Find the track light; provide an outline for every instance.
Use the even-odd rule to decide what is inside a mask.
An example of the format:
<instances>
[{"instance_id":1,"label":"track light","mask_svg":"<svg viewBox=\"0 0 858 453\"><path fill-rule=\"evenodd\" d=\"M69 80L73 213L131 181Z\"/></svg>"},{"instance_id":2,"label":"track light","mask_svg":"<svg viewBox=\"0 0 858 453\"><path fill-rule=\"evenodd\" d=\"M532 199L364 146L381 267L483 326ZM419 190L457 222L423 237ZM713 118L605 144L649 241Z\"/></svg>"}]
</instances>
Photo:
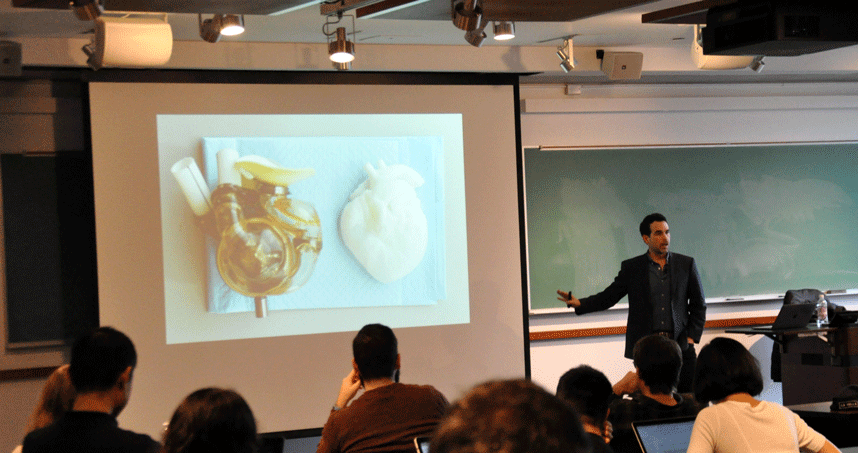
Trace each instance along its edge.
<instances>
[{"instance_id":1,"label":"track light","mask_svg":"<svg viewBox=\"0 0 858 453\"><path fill-rule=\"evenodd\" d=\"M575 65L575 61L573 57L573 48L572 39L571 37L564 40L561 46L559 46L556 53L561 61L560 66L563 71L567 73L574 69Z\"/></svg>"},{"instance_id":2,"label":"track light","mask_svg":"<svg viewBox=\"0 0 858 453\"><path fill-rule=\"evenodd\" d=\"M213 18L209 19L203 20L201 14L198 14L199 30L201 38L208 42L213 43L218 42L221 36L232 36L240 34L245 31L244 24L244 19L243 15L221 14L216 14Z\"/></svg>"},{"instance_id":3,"label":"track light","mask_svg":"<svg viewBox=\"0 0 858 453\"><path fill-rule=\"evenodd\" d=\"M765 64L764 60L765 56L756 56L752 61L748 67L754 71L754 72L759 73L764 69Z\"/></svg>"},{"instance_id":4,"label":"track light","mask_svg":"<svg viewBox=\"0 0 858 453\"><path fill-rule=\"evenodd\" d=\"M453 22L456 27L465 31L472 31L483 27L480 26L482 19L482 9L478 3L478 0L465 0L458 3L456 3L453 9Z\"/></svg>"},{"instance_id":5,"label":"track light","mask_svg":"<svg viewBox=\"0 0 858 453\"><path fill-rule=\"evenodd\" d=\"M513 39L515 36L515 31L514 22L500 21L502 22L495 22L493 26L494 35L494 39L500 41Z\"/></svg>"},{"instance_id":6,"label":"track light","mask_svg":"<svg viewBox=\"0 0 858 453\"><path fill-rule=\"evenodd\" d=\"M101 15L103 11L103 7L99 2L99 0L72 0L70 5L74 11L76 16L79 20L86 21L94 20Z\"/></svg>"},{"instance_id":7,"label":"track light","mask_svg":"<svg viewBox=\"0 0 858 453\"><path fill-rule=\"evenodd\" d=\"M480 48L487 36L484 29L487 23L483 23L482 25L473 30L466 32L464 37L467 42L473 46Z\"/></svg>"},{"instance_id":8,"label":"track light","mask_svg":"<svg viewBox=\"0 0 858 453\"><path fill-rule=\"evenodd\" d=\"M355 59L354 50L354 44L347 39L346 31L345 27L338 27L336 30L336 40L329 42L329 58L336 63L347 63Z\"/></svg>"}]
</instances>

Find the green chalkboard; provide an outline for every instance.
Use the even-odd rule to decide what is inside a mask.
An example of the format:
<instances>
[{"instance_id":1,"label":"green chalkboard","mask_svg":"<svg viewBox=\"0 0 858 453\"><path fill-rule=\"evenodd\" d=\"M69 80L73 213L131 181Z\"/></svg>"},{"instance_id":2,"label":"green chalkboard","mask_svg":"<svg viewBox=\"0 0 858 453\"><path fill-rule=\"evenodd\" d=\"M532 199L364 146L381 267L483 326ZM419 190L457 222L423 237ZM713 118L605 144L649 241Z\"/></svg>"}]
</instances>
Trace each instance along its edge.
<instances>
[{"instance_id":1,"label":"green chalkboard","mask_svg":"<svg viewBox=\"0 0 858 453\"><path fill-rule=\"evenodd\" d=\"M695 257L708 301L759 298L803 287L838 290L858 288L858 144L799 144L795 145L611 149L590 149L557 151L525 150L525 186L530 308L535 311L565 307L556 297L556 289L570 290L579 298L600 292L614 280L622 260L644 253L646 249L637 228L644 215L659 211L667 217L672 237L670 250Z\"/></svg>"}]
</instances>

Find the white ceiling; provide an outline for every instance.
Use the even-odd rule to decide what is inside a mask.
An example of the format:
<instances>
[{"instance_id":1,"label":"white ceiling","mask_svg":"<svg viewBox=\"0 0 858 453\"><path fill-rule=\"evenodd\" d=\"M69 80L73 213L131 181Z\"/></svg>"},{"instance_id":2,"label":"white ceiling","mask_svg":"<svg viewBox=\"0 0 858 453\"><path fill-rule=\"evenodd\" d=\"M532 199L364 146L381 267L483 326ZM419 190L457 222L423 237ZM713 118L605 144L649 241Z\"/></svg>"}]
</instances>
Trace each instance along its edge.
<instances>
[{"instance_id":1,"label":"white ceiling","mask_svg":"<svg viewBox=\"0 0 858 453\"><path fill-rule=\"evenodd\" d=\"M687 0L661 0L639 7L572 22L561 23L549 22L516 24L516 39L502 44L491 39L490 27L487 33L490 37L483 46L530 46L534 45L557 46L564 36L577 35L574 42L583 46L602 46L609 47L643 45L674 46L683 44L675 40L686 40L690 26L641 24L641 14L657 10L694 2ZM468 45L463 38L464 33L453 25L452 20L394 20L378 19L356 19L356 44L403 44ZM247 32L236 37L223 37L223 41L280 42L326 42L321 30L324 19L317 1L294 11L272 16L245 16ZM11 0L0 0L0 39L20 37L74 37L91 29L91 23L78 21L71 10L25 9L12 7ZM199 40L197 14L170 14L168 19L172 27L175 40Z\"/></svg>"},{"instance_id":2,"label":"white ceiling","mask_svg":"<svg viewBox=\"0 0 858 453\"><path fill-rule=\"evenodd\" d=\"M645 82L656 76L662 81L675 82L721 80L726 73L731 81L803 81L807 80L858 81L858 46L799 57L767 58L764 73L756 74L749 70L731 71L699 71L691 62L690 49L693 32L691 25L660 24L641 24L641 14L695 2L691 0L661 0L640 6L571 22L516 23L516 39L504 42L493 41L490 26L481 52L490 47L550 48L545 51L552 54L564 37L574 35L574 48L591 48L611 50L628 50L644 52ZM450 20L395 20L378 18L356 20L356 46L367 45L425 45L470 47L463 38L464 32L456 28ZM33 38L83 38L92 30L92 23L77 20L71 10L26 9L12 7L11 0L0 0L0 39ZM245 16L246 33L235 37L222 37L221 43L230 41L251 42L322 43L327 41L321 30L325 19L320 13L318 2L311 2L308 6L283 14L268 16ZM197 14L169 14L168 20L172 27L174 41L200 41ZM592 77L592 71L585 74L564 74L558 70L534 76L544 81L567 81ZM655 64L666 67L655 75L648 72Z\"/></svg>"}]
</instances>

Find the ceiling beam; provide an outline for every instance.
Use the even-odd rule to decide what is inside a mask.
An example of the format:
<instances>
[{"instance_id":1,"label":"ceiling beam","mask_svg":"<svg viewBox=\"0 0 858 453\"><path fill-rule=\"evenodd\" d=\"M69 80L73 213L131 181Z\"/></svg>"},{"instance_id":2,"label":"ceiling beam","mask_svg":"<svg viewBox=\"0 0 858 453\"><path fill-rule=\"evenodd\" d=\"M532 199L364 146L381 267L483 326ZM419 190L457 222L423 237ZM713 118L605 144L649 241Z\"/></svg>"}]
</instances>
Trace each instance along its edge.
<instances>
[{"instance_id":1,"label":"ceiling beam","mask_svg":"<svg viewBox=\"0 0 858 453\"><path fill-rule=\"evenodd\" d=\"M643 14L642 17L642 23L677 24L705 24L707 11L713 7L736 3L738 0L703 0L688 4Z\"/></svg>"}]
</instances>

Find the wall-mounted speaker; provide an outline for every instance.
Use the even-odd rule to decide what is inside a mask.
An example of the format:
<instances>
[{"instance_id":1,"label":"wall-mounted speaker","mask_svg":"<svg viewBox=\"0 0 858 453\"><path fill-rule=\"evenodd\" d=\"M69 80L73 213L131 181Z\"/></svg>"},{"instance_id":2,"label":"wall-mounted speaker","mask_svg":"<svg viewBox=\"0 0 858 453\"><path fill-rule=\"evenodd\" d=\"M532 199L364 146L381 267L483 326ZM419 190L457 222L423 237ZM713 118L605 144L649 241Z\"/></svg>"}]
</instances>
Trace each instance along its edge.
<instances>
[{"instance_id":1,"label":"wall-mounted speaker","mask_svg":"<svg viewBox=\"0 0 858 453\"><path fill-rule=\"evenodd\" d=\"M601 64L601 71L608 75L609 80L631 80L640 79L642 68L643 54L639 52L604 52Z\"/></svg>"},{"instance_id":2,"label":"wall-mounted speaker","mask_svg":"<svg viewBox=\"0 0 858 453\"><path fill-rule=\"evenodd\" d=\"M0 76L20 76L22 72L22 47L20 43L11 41L0 41Z\"/></svg>"},{"instance_id":3,"label":"wall-mounted speaker","mask_svg":"<svg viewBox=\"0 0 858 453\"><path fill-rule=\"evenodd\" d=\"M152 18L117 18L101 16L95 20L95 35L92 43L83 49L89 57L88 64L94 68L99 68L105 66L130 67L144 67L164 65L168 62L171 56L173 39L170 24L164 20Z\"/></svg>"}]
</instances>

